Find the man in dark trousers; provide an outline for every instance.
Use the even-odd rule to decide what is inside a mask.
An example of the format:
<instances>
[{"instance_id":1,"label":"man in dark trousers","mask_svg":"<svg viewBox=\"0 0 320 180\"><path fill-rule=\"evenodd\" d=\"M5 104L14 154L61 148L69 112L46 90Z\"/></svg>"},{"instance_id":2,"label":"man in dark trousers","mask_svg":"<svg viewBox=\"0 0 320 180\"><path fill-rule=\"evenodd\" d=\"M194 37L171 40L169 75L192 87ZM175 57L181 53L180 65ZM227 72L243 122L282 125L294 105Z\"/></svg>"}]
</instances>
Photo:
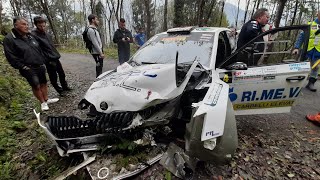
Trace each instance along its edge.
<instances>
[{"instance_id":1,"label":"man in dark trousers","mask_svg":"<svg viewBox=\"0 0 320 180\"><path fill-rule=\"evenodd\" d=\"M98 77L101 73L102 75L103 64L103 60L105 56L103 50L102 42L100 36L99 32L98 32L97 28L99 25L99 21L98 16L94 15L95 14L91 14L88 16L88 20L90 25L88 26L87 35L88 39L91 41L92 45L91 49L89 49L89 50L93 57L96 63L96 77Z\"/></svg>"},{"instance_id":2,"label":"man in dark trousers","mask_svg":"<svg viewBox=\"0 0 320 180\"><path fill-rule=\"evenodd\" d=\"M133 41L132 35L130 31L125 28L125 20L122 18L120 18L119 25L119 30L118 28L114 35L113 40L114 43L117 43L118 47L118 55L119 63L122 64L128 61L130 57L130 43L134 42Z\"/></svg>"},{"instance_id":3,"label":"man in dark trousers","mask_svg":"<svg viewBox=\"0 0 320 180\"><path fill-rule=\"evenodd\" d=\"M11 32L7 34L3 42L5 55L8 61L14 68L19 70L20 74L26 79L32 88L33 93L36 98L40 101L41 105L41 111L49 110L48 104L56 102L59 100L58 98L48 99L47 84L46 73L46 69L44 64L45 60L39 44L35 38L29 33L29 29L27 20L21 17L17 17L13 19L13 23L14 27Z\"/></svg>"},{"instance_id":4,"label":"man in dark trousers","mask_svg":"<svg viewBox=\"0 0 320 180\"><path fill-rule=\"evenodd\" d=\"M46 66L50 81L55 90L62 96L64 91L70 91L71 89L68 85L65 78L65 74L63 68L59 59L61 57L59 53L55 47L53 43L52 38L50 34L46 33L46 21L43 17L39 16L38 16L34 18L34 23L36 27L37 28L32 31L32 35L36 38L39 43L44 55L46 58ZM58 75L61 86L58 85Z\"/></svg>"}]
</instances>

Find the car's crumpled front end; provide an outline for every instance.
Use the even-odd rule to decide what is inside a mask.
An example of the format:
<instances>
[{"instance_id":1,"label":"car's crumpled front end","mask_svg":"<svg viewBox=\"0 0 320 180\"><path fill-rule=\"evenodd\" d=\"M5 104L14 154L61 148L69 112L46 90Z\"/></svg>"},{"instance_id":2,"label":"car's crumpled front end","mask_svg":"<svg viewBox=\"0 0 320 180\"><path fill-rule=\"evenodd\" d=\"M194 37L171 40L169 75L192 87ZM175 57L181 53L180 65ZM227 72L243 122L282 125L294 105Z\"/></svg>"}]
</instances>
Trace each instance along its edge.
<instances>
[{"instance_id":1,"label":"car's crumpled front end","mask_svg":"<svg viewBox=\"0 0 320 180\"><path fill-rule=\"evenodd\" d=\"M160 130L173 119L187 117L181 113L181 109L188 111L186 106L190 107L193 102L192 93L184 95L188 90L193 90L199 85L210 80L209 73L196 61L184 64L149 64L136 66L132 66L127 63L120 66L115 70L106 72L98 77L85 94L84 98L79 104L79 109L94 109L95 113L95 117L90 118L83 120L75 116L48 116L46 122L40 124L56 143L62 155L73 152L89 149L95 149L97 143L109 136L122 136L126 138L138 138L144 128L158 126ZM192 100L185 100L187 98L191 98Z\"/></svg>"}]
</instances>

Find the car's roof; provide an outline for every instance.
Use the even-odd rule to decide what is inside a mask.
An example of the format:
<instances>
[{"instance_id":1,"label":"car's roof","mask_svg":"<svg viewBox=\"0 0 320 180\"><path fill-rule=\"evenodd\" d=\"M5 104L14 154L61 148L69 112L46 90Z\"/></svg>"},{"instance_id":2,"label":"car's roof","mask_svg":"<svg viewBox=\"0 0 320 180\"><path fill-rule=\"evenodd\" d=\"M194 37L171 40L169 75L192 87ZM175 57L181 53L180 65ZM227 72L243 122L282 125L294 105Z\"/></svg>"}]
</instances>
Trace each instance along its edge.
<instances>
[{"instance_id":1,"label":"car's roof","mask_svg":"<svg viewBox=\"0 0 320 180\"><path fill-rule=\"evenodd\" d=\"M158 33L161 34L167 34L168 32L172 33L176 31L177 33L175 34L179 34L179 30L180 31L186 32L186 29L190 29L190 32L208 32L219 33L223 31L230 31L230 29L222 27L180 27L176 28L168 29L168 31L166 32ZM184 32L183 34L185 34Z\"/></svg>"}]
</instances>

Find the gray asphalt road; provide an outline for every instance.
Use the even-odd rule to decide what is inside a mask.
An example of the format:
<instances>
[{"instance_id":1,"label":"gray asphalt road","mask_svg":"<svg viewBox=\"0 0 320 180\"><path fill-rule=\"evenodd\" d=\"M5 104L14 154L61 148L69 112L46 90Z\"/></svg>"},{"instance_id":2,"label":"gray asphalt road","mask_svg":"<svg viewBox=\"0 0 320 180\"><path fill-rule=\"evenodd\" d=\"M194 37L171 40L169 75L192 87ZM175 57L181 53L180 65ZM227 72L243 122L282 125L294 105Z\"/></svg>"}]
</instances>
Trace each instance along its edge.
<instances>
[{"instance_id":1,"label":"gray asphalt road","mask_svg":"<svg viewBox=\"0 0 320 180\"><path fill-rule=\"evenodd\" d=\"M297 178L309 179L320 178L320 144L319 138L320 128L305 120L306 113L315 113L320 111L320 87L319 82L315 86L319 89L316 93L303 89L298 99L293 106L291 113L266 115L238 116L237 120L239 139L239 148L237 151L236 156L231 164L224 166L208 166L206 171L199 171L197 176L201 179L206 179L210 177L220 175L227 178L234 178L238 176L256 179L265 178L269 179L283 177L288 178L292 174ZM90 55L68 54L62 54L61 61L66 72L68 81L74 89L67 97L62 97L60 102L53 106L54 113L69 114L76 110L76 105L83 96L87 89L95 78L95 62ZM108 60L104 60L104 71L115 68L119 63L115 60ZM50 87L50 94L55 97L56 93Z\"/></svg>"}]
</instances>

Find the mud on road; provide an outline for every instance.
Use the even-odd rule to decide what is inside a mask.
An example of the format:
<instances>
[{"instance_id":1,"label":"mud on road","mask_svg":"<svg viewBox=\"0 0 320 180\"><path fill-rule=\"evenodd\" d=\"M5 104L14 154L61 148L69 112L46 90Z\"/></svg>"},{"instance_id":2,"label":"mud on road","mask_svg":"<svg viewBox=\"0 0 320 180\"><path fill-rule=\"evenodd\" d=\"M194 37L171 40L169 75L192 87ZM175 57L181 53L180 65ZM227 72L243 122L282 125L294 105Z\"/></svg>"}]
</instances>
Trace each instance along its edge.
<instances>
[{"instance_id":1,"label":"mud on road","mask_svg":"<svg viewBox=\"0 0 320 180\"><path fill-rule=\"evenodd\" d=\"M233 160L230 164L222 166L217 166L213 164L200 164L195 179L289 179L320 179L320 128L305 120L306 113L315 113L320 111L320 96L319 91L315 93L303 89L298 100L296 101L291 113L266 115L237 116L237 120L239 143L239 147ZM77 105L95 78L95 63L90 55L68 54L63 54L61 59L69 84L74 90L64 97L61 97L58 103L50 105L50 109L46 114L60 115L59 114L71 115L79 113L77 109ZM165 171L160 165L155 165L141 175L138 179L148 179L152 176L157 179L164 178ZM108 59L104 61L104 71L114 69L118 64L117 60ZM50 85L50 97L59 96ZM320 91L319 82L316 85Z\"/></svg>"}]
</instances>

